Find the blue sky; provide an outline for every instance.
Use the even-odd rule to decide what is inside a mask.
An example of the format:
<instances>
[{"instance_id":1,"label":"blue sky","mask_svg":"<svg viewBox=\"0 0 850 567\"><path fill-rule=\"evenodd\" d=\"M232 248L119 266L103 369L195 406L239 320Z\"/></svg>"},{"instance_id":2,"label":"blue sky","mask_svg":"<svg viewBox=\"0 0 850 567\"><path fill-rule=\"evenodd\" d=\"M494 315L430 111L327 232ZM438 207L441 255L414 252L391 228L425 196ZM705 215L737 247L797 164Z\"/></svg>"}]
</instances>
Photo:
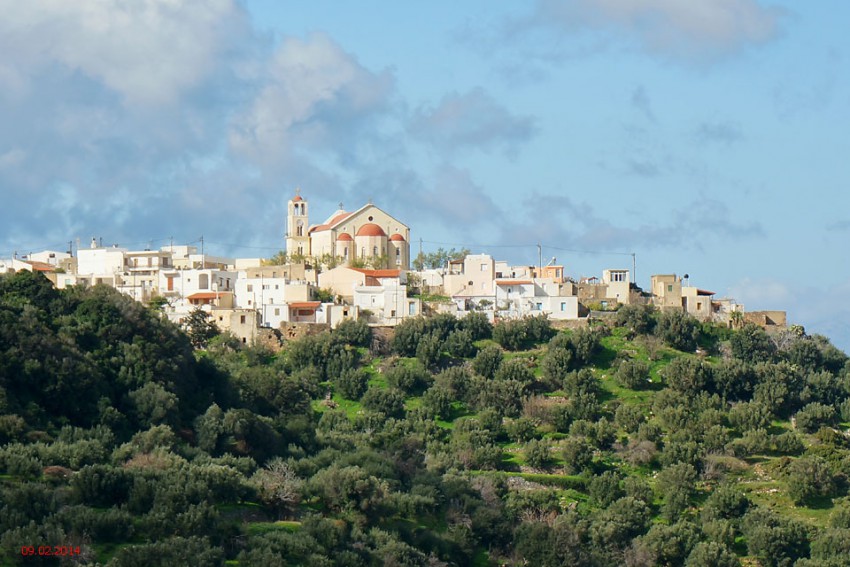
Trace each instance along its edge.
<instances>
[{"instance_id":1,"label":"blue sky","mask_svg":"<svg viewBox=\"0 0 850 567\"><path fill-rule=\"evenodd\" d=\"M268 0L0 1L0 257L97 237L130 247L196 240L203 234L212 251L243 256L269 255L281 247L286 200L300 186L318 223L342 202L351 210L370 200L408 223L427 251L445 243L487 252L518 263L536 263L538 242L574 276L597 275L606 267L631 267L630 252L636 252L638 284L647 286L650 273L689 273L692 284L743 300L748 309L786 309L792 319L850 349L850 213L848 149L850 114L848 75L850 3L836 1L808 2L737 0L542 0L535 2L283 2Z\"/></svg>"}]
</instances>

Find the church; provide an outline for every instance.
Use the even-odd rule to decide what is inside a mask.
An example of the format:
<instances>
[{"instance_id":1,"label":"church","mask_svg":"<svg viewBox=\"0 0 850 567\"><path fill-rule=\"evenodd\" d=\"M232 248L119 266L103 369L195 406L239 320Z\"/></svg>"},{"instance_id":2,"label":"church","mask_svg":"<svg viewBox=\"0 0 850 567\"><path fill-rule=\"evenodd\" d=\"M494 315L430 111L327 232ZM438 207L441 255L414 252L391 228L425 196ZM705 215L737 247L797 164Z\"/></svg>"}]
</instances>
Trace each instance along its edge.
<instances>
[{"instance_id":1,"label":"church","mask_svg":"<svg viewBox=\"0 0 850 567\"><path fill-rule=\"evenodd\" d=\"M286 250L289 255L317 258L327 255L335 257L343 266L358 262L374 268L409 269L410 253L409 241L410 228L371 203L367 204L352 212L345 211L342 206L322 223L317 225L309 225L309 204L296 190L296 195L288 201L286 237Z\"/></svg>"}]
</instances>

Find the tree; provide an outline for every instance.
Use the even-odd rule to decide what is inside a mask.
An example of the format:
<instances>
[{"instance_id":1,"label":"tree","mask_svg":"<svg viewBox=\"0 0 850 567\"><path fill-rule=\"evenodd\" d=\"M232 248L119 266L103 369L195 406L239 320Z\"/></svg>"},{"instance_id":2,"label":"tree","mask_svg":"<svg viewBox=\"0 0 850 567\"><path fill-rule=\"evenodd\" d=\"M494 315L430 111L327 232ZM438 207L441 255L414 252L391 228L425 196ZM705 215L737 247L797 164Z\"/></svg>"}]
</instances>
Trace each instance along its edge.
<instances>
[{"instance_id":1,"label":"tree","mask_svg":"<svg viewBox=\"0 0 850 567\"><path fill-rule=\"evenodd\" d=\"M547 467L550 460L550 446L548 441L542 440L532 440L527 442L525 448L525 459L529 466L539 469L543 469Z\"/></svg>"},{"instance_id":2,"label":"tree","mask_svg":"<svg viewBox=\"0 0 850 567\"><path fill-rule=\"evenodd\" d=\"M495 345L490 345L480 350L472 361L472 368L478 374L486 378L492 379L496 374L503 361L503 352L501 348Z\"/></svg>"},{"instance_id":3,"label":"tree","mask_svg":"<svg viewBox=\"0 0 850 567\"><path fill-rule=\"evenodd\" d=\"M711 382L711 366L696 358L690 357L680 357L672 361L663 371L663 375L669 387L681 394L692 397L707 389Z\"/></svg>"},{"instance_id":4,"label":"tree","mask_svg":"<svg viewBox=\"0 0 850 567\"><path fill-rule=\"evenodd\" d=\"M688 352L693 352L697 345L697 340L699 336L700 327L697 320L680 310L663 311L658 317L655 329L655 334L671 346L681 351Z\"/></svg>"},{"instance_id":5,"label":"tree","mask_svg":"<svg viewBox=\"0 0 850 567\"><path fill-rule=\"evenodd\" d=\"M250 480L252 484L256 489L261 500L278 512L278 516L291 510L300 502L303 481L297 475L290 464L278 457L269 461L264 468L257 471Z\"/></svg>"},{"instance_id":6,"label":"tree","mask_svg":"<svg viewBox=\"0 0 850 567\"><path fill-rule=\"evenodd\" d=\"M356 369L348 369L341 373L335 382L338 392L345 398L351 400L359 400L366 391L368 386L369 374L361 367Z\"/></svg>"},{"instance_id":7,"label":"tree","mask_svg":"<svg viewBox=\"0 0 850 567\"><path fill-rule=\"evenodd\" d=\"M205 348L209 341L220 333L219 329L211 319L210 315L200 307L196 307L183 321L183 327L186 331L193 346L199 349Z\"/></svg>"},{"instance_id":8,"label":"tree","mask_svg":"<svg viewBox=\"0 0 850 567\"><path fill-rule=\"evenodd\" d=\"M765 331L759 326L750 323L745 325L739 330L734 333L730 340L731 349L733 356L743 361L752 363L763 362L769 362L773 360L775 354L776 348Z\"/></svg>"},{"instance_id":9,"label":"tree","mask_svg":"<svg viewBox=\"0 0 850 567\"><path fill-rule=\"evenodd\" d=\"M629 330L632 335L639 334L648 334L654 329L656 310L652 305L643 305L631 304L622 306L617 312L615 319L616 324Z\"/></svg>"},{"instance_id":10,"label":"tree","mask_svg":"<svg viewBox=\"0 0 850 567\"><path fill-rule=\"evenodd\" d=\"M281 250L276 253L268 259L262 261L262 265L276 266L283 265L287 264L289 260L285 251Z\"/></svg>"},{"instance_id":11,"label":"tree","mask_svg":"<svg viewBox=\"0 0 850 567\"><path fill-rule=\"evenodd\" d=\"M618 383L623 387L635 390L645 388L649 380L649 365L641 360L627 359L621 362L618 368L615 376Z\"/></svg>"},{"instance_id":12,"label":"tree","mask_svg":"<svg viewBox=\"0 0 850 567\"><path fill-rule=\"evenodd\" d=\"M809 504L818 499L834 496L837 490L837 484L828 464L822 457L813 456L811 457L802 457L795 460L789 465L787 478L788 492L792 500L799 505Z\"/></svg>"},{"instance_id":13,"label":"tree","mask_svg":"<svg viewBox=\"0 0 850 567\"><path fill-rule=\"evenodd\" d=\"M711 541L697 543L685 561L685 567L740 567L740 562L736 555L721 543Z\"/></svg>"}]
</instances>

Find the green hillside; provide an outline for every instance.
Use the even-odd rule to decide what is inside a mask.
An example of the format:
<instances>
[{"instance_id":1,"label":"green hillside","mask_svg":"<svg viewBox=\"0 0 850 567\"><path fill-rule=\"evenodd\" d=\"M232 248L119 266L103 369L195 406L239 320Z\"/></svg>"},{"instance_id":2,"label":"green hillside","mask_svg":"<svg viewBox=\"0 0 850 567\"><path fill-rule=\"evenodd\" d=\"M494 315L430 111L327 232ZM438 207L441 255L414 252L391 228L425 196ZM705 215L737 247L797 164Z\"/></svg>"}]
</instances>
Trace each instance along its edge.
<instances>
[{"instance_id":1,"label":"green hillside","mask_svg":"<svg viewBox=\"0 0 850 567\"><path fill-rule=\"evenodd\" d=\"M826 339L795 328L769 334L754 325L732 330L644 307L627 307L591 327L557 331L543 317L490 325L482 315L405 320L388 340L379 340L365 324L348 321L335 330L289 342L279 353L218 336L202 351L157 312L104 287L55 291L44 277L22 272L0 278L0 561L4 565L363 565L706 566L747 565L811 567L847 565L850 554L850 436L850 362Z\"/></svg>"}]
</instances>

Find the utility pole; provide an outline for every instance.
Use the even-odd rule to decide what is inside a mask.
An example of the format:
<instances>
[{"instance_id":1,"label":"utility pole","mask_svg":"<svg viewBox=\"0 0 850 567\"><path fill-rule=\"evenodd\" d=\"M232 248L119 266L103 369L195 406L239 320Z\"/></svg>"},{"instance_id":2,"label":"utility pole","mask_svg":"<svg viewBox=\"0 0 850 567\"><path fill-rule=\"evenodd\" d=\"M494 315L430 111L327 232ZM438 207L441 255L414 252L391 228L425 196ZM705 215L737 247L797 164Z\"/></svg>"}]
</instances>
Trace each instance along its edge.
<instances>
[{"instance_id":1,"label":"utility pole","mask_svg":"<svg viewBox=\"0 0 850 567\"><path fill-rule=\"evenodd\" d=\"M540 242L537 243L538 253L538 258L539 262L538 265L538 278L542 277L542 247L540 243Z\"/></svg>"},{"instance_id":2,"label":"utility pole","mask_svg":"<svg viewBox=\"0 0 850 567\"><path fill-rule=\"evenodd\" d=\"M204 243L204 239L203 234L200 238L201 249L202 261L202 268L200 269L205 269L205 264Z\"/></svg>"},{"instance_id":3,"label":"utility pole","mask_svg":"<svg viewBox=\"0 0 850 567\"><path fill-rule=\"evenodd\" d=\"M423 251L423 240L420 236L419 243L419 254L418 258L420 262L423 262L423 255L422 257ZM421 267L424 268L424 265Z\"/></svg>"},{"instance_id":4,"label":"utility pole","mask_svg":"<svg viewBox=\"0 0 850 567\"><path fill-rule=\"evenodd\" d=\"M635 285L637 285L636 278L636 253L632 252L631 255L633 260L632 281Z\"/></svg>"}]
</instances>

